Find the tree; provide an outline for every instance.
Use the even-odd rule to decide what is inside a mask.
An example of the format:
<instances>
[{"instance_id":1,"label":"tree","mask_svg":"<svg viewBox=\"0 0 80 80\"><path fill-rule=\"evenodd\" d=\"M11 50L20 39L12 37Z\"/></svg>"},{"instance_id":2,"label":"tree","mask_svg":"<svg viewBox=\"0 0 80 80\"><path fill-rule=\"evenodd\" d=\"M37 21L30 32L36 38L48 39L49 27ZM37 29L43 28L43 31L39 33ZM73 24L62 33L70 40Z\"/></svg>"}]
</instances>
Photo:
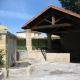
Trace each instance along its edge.
<instances>
[{"instance_id":1,"label":"tree","mask_svg":"<svg viewBox=\"0 0 80 80\"><path fill-rule=\"evenodd\" d=\"M73 12L75 12L79 14L80 14L80 0L59 0L62 5L62 7Z\"/></svg>"}]
</instances>

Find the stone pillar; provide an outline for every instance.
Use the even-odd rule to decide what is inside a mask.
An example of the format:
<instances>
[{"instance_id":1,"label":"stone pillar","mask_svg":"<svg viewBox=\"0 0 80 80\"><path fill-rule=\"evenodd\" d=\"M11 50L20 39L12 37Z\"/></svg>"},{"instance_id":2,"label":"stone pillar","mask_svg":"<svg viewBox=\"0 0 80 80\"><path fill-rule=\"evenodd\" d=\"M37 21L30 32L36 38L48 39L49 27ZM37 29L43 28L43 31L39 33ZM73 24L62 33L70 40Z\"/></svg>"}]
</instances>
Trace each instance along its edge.
<instances>
[{"instance_id":1,"label":"stone pillar","mask_svg":"<svg viewBox=\"0 0 80 80\"><path fill-rule=\"evenodd\" d=\"M28 51L32 51L32 47L31 36L31 29L27 29L26 32L26 47Z\"/></svg>"},{"instance_id":2,"label":"stone pillar","mask_svg":"<svg viewBox=\"0 0 80 80\"><path fill-rule=\"evenodd\" d=\"M48 44L48 49L51 49L51 34L47 34L47 38Z\"/></svg>"}]
</instances>

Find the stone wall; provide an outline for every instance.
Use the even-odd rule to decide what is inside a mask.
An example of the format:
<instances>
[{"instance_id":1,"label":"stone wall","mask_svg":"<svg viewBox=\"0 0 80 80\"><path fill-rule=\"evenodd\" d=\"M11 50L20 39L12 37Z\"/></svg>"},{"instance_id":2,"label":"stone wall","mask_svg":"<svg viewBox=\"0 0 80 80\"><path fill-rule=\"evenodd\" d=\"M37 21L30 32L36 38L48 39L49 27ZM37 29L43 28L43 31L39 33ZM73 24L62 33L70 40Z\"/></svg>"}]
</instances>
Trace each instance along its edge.
<instances>
[{"instance_id":1,"label":"stone wall","mask_svg":"<svg viewBox=\"0 0 80 80\"><path fill-rule=\"evenodd\" d=\"M45 61L44 57L41 51L39 50L28 51L24 50L18 50L16 55L17 57L16 56L17 60L20 60L18 61L27 59L31 58L29 59L35 59L43 61Z\"/></svg>"},{"instance_id":2,"label":"stone wall","mask_svg":"<svg viewBox=\"0 0 80 80\"><path fill-rule=\"evenodd\" d=\"M44 52L45 54L44 56L42 52L37 50L35 51L29 52L25 50L20 50L18 51L17 52L17 57L19 61L27 59L34 59L44 61L53 62L57 62L55 61L60 62L70 62L70 53L48 53Z\"/></svg>"},{"instance_id":3,"label":"stone wall","mask_svg":"<svg viewBox=\"0 0 80 80\"><path fill-rule=\"evenodd\" d=\"M8 58L8 66L12 66L13 65L13 61L14 63L16 59L16 54L15 56L16 50L16 36L15 36L8 32L7 35L7 50L8 56L7 54Z\"/></svg>"},{"instance_id":4,"label":"stone wall","mask_svg":"<svg viewBox=\"0 0 80 80\"><path fill-rule=\"evenodd\" d=\"M6 67L2 68L4 73L6 73L4 75L6 78L7 74L7 68L13 65L13 62L15 62L15 58L16 48L16 37L12 34L9 32L5 30L1 30L0 33L0 49L4 50L3 51L2 54L4 54L3 58L4 62L4 66Z\"/></svg>"},{"instance_id":5,"label":"stone wall","mask_svg":"<svg viewBox=\"0 0 80 80\"><path fill-rule=\"evenodd\" d=\"M16 61L23 60L28 58L28 51L26 50L17 50L16 55Z\"/></svg>"},{"instance_id":6,"label":"stone wall","mask_svg":"<svg viewBox=\"0 0 80 80\"><path fill-rule=\"evenodd\" d=\"M46 56L46 61L51 62L70 62L70 53L47 53Z\"/></svg>"}]
</instances>

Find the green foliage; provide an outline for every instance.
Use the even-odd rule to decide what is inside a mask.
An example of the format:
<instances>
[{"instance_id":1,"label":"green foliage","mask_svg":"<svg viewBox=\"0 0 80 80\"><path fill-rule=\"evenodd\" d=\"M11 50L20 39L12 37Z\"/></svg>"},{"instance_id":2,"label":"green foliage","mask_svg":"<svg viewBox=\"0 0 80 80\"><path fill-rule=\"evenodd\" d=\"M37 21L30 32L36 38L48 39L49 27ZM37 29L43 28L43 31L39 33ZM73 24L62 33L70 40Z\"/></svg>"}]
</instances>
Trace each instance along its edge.
<instances>
[{"instance_id":1,"label":"green foliage","mask_svg":"<svg viewBox=\"0 0 80 80\"><path fill-rule=\"evenodd\" d=\"M22 46L26 46L26 39L23 39L19 38L18 37L17 42L18 47L19 45Z\"/></svg>"},{"instance_id":2,"label":"green foliage","mask_svg":"<svg viewBox=\"0 0 80 80\"><path fill-rule=\"evenodd\" d=\"M47 39L45 38L43 39L32 39L32 49L35 50L41 48L47 48L48 44L47 46ZM26 39L17 39L17 50L26 50ZM58 46L58 45L60 41L57 39L52 39L52 45L54 45L56 46L54 47ZM53 47L55 46L51 46Z\"/></svg>"},{"instance_id":3,"label":"green foliage","mask_svg":"<svg viewBox=\"0 0 80 80\"><path fill-rule=\"evenodd\" d=\"M80 15L80 1L78 0L59 0L62 5L62 7L73 12L79 13Z\"/></svg>"},{"instance_id":4,"label":"green foliage","mask_svg":"<svg viewBox=\"0 0 80 80\"><path fill-rule=\"evenodd\" d=\"M22 39L18 38L17 41L17 50L26 50L26 39Z\"/></svg>"},{"instance_id":5,"label":"green foliage","mask_svg":"<svg viewBox=\"0 0 80 80\"><path fill-rule=\"evenodd\" d=\"M42 48L43 47L47 47L47 39L32 39L32 48L35 49Z\"/></svg>"},{"instance_id":6,"label":"green foliage","mask_svg":"<svg viewBox=\"0 0 80 80\"><path fill-rule=\"evenodd\" d=\"M19 46L21 45L17 46L17 50L26 50L26 46Z\"/></svg>"},{"instance_id":7,"label":"green foliage","mask_svg":"<svg viewBox=\"0 0 80 80\"><path fill-rule=\"evenodd\" d=\"M32 48L33 50L44 47L47 47L47 39L32 39ZM26 39L19 39L18 37L17 42L17 50L26 50Z\"/></svg>"},{"instance_id":8,"label":"green foliage","mask_svg":"<svg viewBox=\"0 0 80 80\"><path fill-rule=\"evenodd\" d=\"M3 56L4 54L1 52L4 51L0 49L0 66L4 65Z\"/></svg>"}]
</instances>

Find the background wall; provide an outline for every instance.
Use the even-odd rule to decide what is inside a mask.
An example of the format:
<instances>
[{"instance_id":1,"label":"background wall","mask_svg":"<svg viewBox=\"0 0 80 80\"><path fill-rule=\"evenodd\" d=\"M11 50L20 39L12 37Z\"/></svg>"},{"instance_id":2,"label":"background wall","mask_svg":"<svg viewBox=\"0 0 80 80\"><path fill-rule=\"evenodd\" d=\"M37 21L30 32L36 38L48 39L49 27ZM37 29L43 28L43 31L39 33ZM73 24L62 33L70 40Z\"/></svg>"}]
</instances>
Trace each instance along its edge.
<instances>
[{"instance_id":1,"label":"background wall","mask_svg":"<svg viewBox=\"0 0 80 80\"><path fill-rule=\"evenodd\" d=\"M68 32L70 33L66 33L60 36L61 40L60 38L61 47L64 53L65 52L70 53L71 61L72 62L78 62L79 61L80 63L80 32ZM72 26L71 31L74 30L79 30L80 28L80 27L73 27Z\"/></svg>"},{"instance_id":2,"label":"background wall","mask_svg":"<svg viewBox=\"0 0 80 80\"><path fill-rule=\"evenodd\" d=\"M13 61L14 63L16 59L16 36L8 32L7 33L7 43L6 41L7 47L7 51L8 55L7 53L8 59L8 66L12 66L13 65Z\"/></svg>"}]
</instances>

